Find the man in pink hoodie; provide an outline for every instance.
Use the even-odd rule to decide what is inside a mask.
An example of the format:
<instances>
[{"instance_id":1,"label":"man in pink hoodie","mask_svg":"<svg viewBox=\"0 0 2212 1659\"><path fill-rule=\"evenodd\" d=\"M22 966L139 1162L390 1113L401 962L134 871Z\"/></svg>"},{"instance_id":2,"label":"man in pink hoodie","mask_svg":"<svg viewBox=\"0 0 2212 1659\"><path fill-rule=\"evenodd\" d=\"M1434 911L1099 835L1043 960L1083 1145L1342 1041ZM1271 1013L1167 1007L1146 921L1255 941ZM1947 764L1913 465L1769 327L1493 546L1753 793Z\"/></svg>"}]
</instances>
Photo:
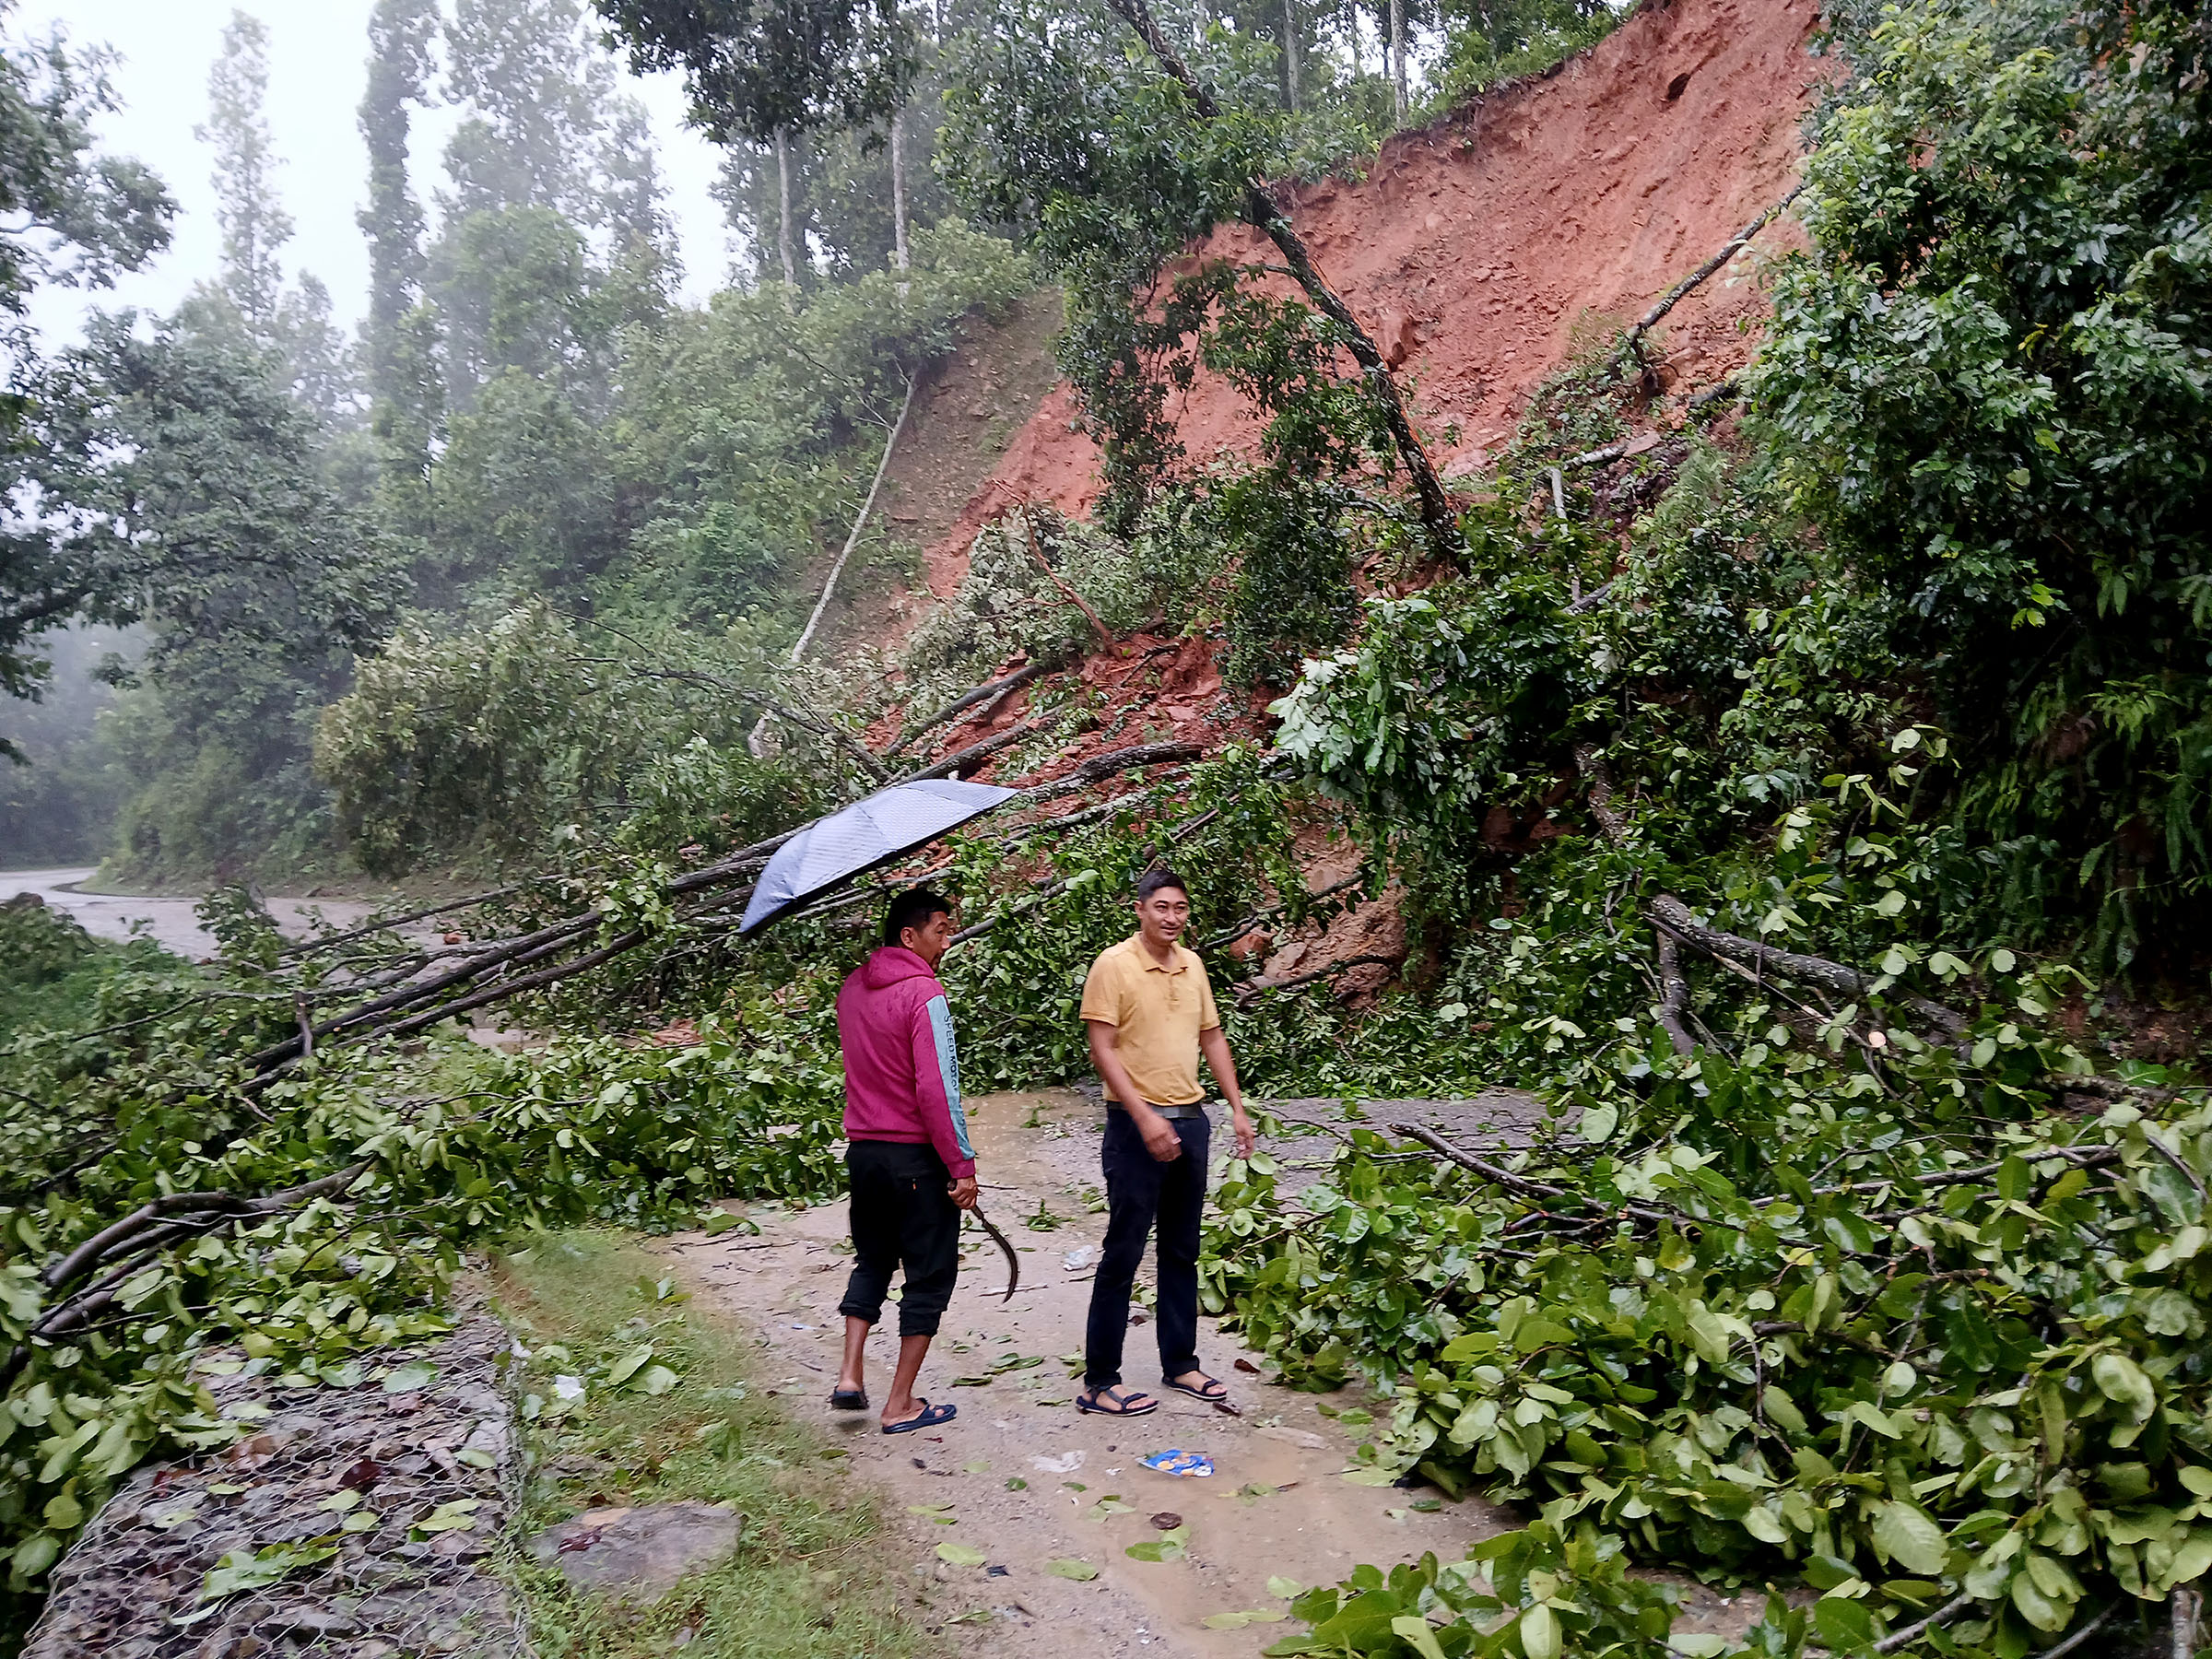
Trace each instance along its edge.
<instances>
[{"instance_id":1,"label":"man in pink hoodie","mask_svg":"<svg viewBox=\"0 0 2212 1659\"><path fill-rule=\"evenodd\" d=\"M913 888L894 899L883 925L883 946L843 982L835 1005L846 1081L845 1131L855 1262L841 1308L846 1322L843 1363L830 1403L839 1409L865 1410L863 1347L879 1316L894 1267L904 1265L899 1357L881 1419L884 1433L902 1433L944 1423L958 1414L956 1406L915 1398L912 1389L958 1277L960 1211L975 1207L979 1191L958 1079L954 1035L946 994L934 971L956 932L951 901L926 888Z\"/></svg>"}]
</instances>

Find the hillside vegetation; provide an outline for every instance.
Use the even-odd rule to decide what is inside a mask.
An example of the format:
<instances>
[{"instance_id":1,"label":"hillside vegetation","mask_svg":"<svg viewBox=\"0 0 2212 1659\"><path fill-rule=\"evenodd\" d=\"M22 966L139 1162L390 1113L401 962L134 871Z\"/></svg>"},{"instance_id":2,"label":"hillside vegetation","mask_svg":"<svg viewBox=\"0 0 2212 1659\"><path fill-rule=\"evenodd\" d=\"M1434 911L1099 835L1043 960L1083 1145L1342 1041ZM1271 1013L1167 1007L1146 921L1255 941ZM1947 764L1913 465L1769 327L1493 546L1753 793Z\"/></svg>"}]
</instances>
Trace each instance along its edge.
<instances>
[{"instance_id":1,"label":"hillside vegetation","mask_svg":"<svg viewBox=\"0 0 2212 1659\"><path fill-rule=\"evenodd\" d=\"M2199 1059L2212 967L2212 36L2195 8L1951 0L1829 18L1791 247L1766 254L1763 331L1743 369L1708 381L1653 328L1591 317L1477 467L1442 469L1363 307L1336 291L1272 181L1352 169L1379 116L1360 78L1304 98L1265 35L1147 9L1000 11L961 20L901 72L872 7L825 11L835 50L645 0L609 8L641 63L676 66L734 154L831 109L854 126L937 87L937 177L978 229L915 232L907 267L759 289L609 330L589 419L524 417L559 376L485 371L424 465L381 474L375 498L462 502L473 432L564 430L597 448L558 474L622 507L627 536L538 490L408 533L412 615L398 622L400 566L328 551L400 535L382 509L249 488L264 461L194 475L244 482L205 522L251 511L316 542L293 576L356 587L282 694L322 781L296 820L378 872L476 857L501 885L387 925L288 944L243 888L206 901L223 955L206 969L97 949L41 912L6 912L12 953L72 987L65 1018L6 1004L6 1441L0 1499L16 1585L33 1586L97 1500L142 1456L220 1441L190 1367L218 1339L303 1379L426 1329L464 1251L518 1247L553 1225L730 1226L715 1199L832 1192L839 1096L831 1002L887 886L925 872L960 896L967 935L946 962L971 1088L1080 1075L1079 979L1150 865L1182 866L1250 1090L1347 1100L1324 1179L1288 1196L1269 1157L1228 1163L1208 1232L1206 1297L1298 1388L1362 1384L1380 1405L1357 1477L1487 1493L1524 1523L1460 1560L1373 1569L1300 1593L1278 1654L2041 1655L2104 1632L2194 1652L2212 1541L2212 1372L2204 1360L2212 1113ZM1030 500L990 518L912 624L836 655L793 658L818 558L841 540L908 379L966 314L1044 278L1067 294L1061 354L1102 471L1089 520ZM1023 794L965 834L741 943L735 922L776 838L818 810L921 770L994 777ZM1357 1104L1496 1086L1541 1094L1549 1126L1522 1150L1452 1142ZM1764 1612L1742 1637L1671 1634L1675 1596L1657 1567L1759 1593ZM1248 446L1194 458L1174 413L1201 377L1244 400ZM174 330L111 342L159 385L214 349ZM193 653L157 618L147 677L179 722ZM151 393L128 417L220 460L242 423L161 418ZM496 1057L459 1037L489 1006L548 1035L545 1049ZM738 607L736 550L810 575ZM307 418L253 404L279 459ZM394 619L351 658L342 630L383 604ZM1576 41L1573 18L1531 16L1522 43Z\"/></svg>"}]
</instances>

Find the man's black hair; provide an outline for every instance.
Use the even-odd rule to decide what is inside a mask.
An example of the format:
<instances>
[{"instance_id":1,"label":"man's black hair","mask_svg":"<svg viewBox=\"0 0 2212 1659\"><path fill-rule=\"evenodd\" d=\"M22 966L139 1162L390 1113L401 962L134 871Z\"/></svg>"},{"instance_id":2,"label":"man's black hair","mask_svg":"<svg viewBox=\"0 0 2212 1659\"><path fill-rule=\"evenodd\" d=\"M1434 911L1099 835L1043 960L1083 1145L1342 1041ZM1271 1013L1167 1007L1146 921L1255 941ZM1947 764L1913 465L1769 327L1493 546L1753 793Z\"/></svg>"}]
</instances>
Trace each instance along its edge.
<instances>
[{"instance_id":1,"label":"man's black hair","mask_svg":"<svg viewBox=\"0 0 2212 1659\"><path fill-rule=\"evenodd\" d=\"M932 889L917 887L898 895L892 901L886 915L881 939L885 946L900 946L904 929L924 927L935 913L955 913L955 907L951 900Z\"/></svg>"},{"instance_id":2,"label":"man's black hair","mask_svg":"<svg viewBox=\"0 0 2212 1659\"><path fill-rule=\"evenodd\" d=\"M1189 888L1182 877L1171 869L1157 868L1147 873L1139 881L1136 888L1136 902L1143 903L1162 888L1171 888L1182 892L1187 901L1190 897Z\"/></svg>"}]
</instances>

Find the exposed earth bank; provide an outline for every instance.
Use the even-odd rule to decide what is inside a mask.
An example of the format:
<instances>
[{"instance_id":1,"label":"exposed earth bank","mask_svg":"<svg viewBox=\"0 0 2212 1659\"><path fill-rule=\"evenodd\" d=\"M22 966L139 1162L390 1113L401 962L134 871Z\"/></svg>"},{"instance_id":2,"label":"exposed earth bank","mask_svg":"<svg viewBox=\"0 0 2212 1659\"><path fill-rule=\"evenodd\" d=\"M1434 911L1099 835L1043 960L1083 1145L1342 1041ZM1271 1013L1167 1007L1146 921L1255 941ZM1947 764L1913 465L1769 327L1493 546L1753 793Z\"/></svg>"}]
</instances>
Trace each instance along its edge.
<instances>
[{"instance_id":1,"label":"exposed earth bank","mask_svg":"<svg viewBox=\"0 0 2212 1659\"><path fill-rule=\"evenodd\" d=\"M1431 452L1447 474L1471 471L1511 432L1531 390L1567 357L1578 320L1630 321L1787 190L1801 153L1798 124L1830 65L1806 51L1818 11L1814 0L1665 0L1646 6L1602 42L1552 72L1497 90L1430 127L1392 137L1361 182L1323 181L1292 193L1293 217L1326 276L1349 299L1392 359ZM1064 382L1038 405L950 529L928 545L928 582L941 598L958 586L976 529L1010 506L1033 499L1080 513L1097 496L1097 450L1077 428L1077 403ZM1762 307L1749 276L1758 251L1789 245L1787 222L1768 229L1752 253L1685 300L1664 324L1669 373L1688 386L1721 380L1748 360ZM1172 408L1191 463L1249 448L1256 431L1244 401L1222 382L1205 376ZM1258 233L1229 226L1200 250L1205 256L1261 257Z\"/></svg>"}]
</instances>

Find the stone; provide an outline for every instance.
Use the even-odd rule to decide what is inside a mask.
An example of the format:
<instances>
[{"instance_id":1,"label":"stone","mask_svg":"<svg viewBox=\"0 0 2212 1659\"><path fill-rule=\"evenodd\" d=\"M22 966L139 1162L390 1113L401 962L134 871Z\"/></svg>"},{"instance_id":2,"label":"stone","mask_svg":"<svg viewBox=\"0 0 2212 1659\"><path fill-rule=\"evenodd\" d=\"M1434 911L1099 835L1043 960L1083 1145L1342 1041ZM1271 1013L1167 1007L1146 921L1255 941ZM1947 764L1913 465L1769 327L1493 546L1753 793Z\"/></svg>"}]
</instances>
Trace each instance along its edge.
<instances>
[{"instance_id":1,"label":"stone","mask_svg":"<svg viewBox=\"0 0 2212 1659\"><path fill-rule=\"evenodd\" d=\"M554 1566L578 1589L644 1593L657 1598L689 1571L717 1563L735 1552L747 1518L723 1506L684 1500L635 1508L605 1508L587 1511L541 1533L531 1542L531 1556L542 1564Z\"/></svg>"}]
</instances>

